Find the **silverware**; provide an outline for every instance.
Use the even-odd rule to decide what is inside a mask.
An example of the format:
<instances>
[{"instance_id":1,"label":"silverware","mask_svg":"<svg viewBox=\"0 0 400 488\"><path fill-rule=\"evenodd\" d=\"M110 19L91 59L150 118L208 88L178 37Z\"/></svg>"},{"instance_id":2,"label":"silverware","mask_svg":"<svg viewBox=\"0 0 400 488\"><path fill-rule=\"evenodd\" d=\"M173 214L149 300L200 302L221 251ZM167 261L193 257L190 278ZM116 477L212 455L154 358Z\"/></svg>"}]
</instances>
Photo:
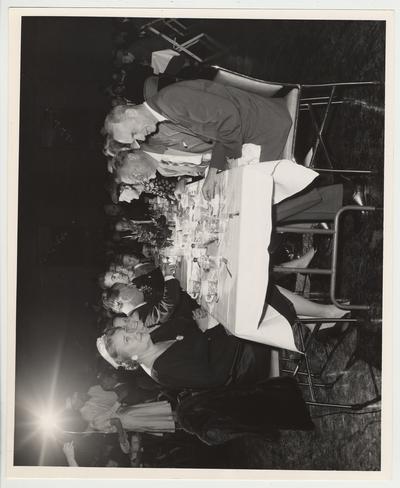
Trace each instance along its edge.
<instances>
[{"instance_id":1,"label":"silverware","mask_svg":"<svg viewBox=\"0 0 400 488\"><path fill-rule=\"evenodd\" d=\"M228 263L228 259L223 257L222 256L222 261L225 265L227 271L230 277L232 278L233 276L230 270L229 271Z\"/></svg>"}]
</instances>

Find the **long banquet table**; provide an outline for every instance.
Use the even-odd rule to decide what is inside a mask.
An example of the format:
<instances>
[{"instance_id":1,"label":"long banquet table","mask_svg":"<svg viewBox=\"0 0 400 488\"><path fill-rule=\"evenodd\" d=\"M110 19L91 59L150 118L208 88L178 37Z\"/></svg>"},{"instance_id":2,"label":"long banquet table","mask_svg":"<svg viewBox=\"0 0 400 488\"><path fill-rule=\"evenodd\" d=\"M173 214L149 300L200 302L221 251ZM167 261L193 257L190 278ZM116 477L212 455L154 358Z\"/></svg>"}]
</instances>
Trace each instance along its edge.
<instances>
[{"instance_id":1,"label":"long banquet table","mask_svg":"<svg viewBox=\"0 0 400 488\"><path fill-rule=\"evenodd\" d=\"M170 216L173 221L173 246L162 250L161 257L174 265L176 278L180 281L182 287L205 308L216 321L221 322L233 335L274 346L297 350L293 338L291 327L285 318L269 305L263 322L259 325L268 284L269 255L268 249L272 227L271 212L274 184L270 166L265 163L235 168L217 175L218 187L216 196L210 203L204 199L201 192L202 181L189 184Z\"/></svg>"}]
</instances>

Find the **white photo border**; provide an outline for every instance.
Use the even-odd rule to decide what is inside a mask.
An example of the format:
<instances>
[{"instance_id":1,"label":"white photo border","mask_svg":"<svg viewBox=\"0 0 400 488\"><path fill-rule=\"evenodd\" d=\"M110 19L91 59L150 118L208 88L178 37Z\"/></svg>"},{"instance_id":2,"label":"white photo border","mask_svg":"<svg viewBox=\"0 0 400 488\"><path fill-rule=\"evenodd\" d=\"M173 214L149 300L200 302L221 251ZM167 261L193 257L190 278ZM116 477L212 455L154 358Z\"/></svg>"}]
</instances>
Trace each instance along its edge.
<instances>
[{"instance_id":1,"label":"white photo border","mask_svg":"<svg viewBox=\"0 0 400 488\"><path fill-rule=\"evenodd\" d=\"M200 480L212 479L216 480L284 480L292 482L302 480L364 480L363 487L372 482L375 487L379 481L392 478L392 468L397 469L396 461L392 467L392 457L398 446L398 442L393 446L393 412L393 399L396 394L398 407L398 394L393 388L393 379L398 371L398 358L394 362L393 344L398 344L399 336L393 314L393 288L395 276L398 291L398 273L393 270L394 259L398 270L398 260L393 252L394 238L399 238L396 220L399 198L393 187L399 180L399 171L394 162L394 113L398 114L398 107L394 106L395 69L400 69L395 65L394 50L394 21L398 14L393 7L386 10L373 10L377 2L353 2L350 10L304 10L303 3L319 7L319 2L301 2L301 10L277 9L283 2L201 2L206 7L224 4L221 8L186 9L183 4L189 2L146 2L152 9L132 8L135 2L113 2L113 8L105 8L107 2L70 2L67 8L52 8L56 2L35 2L34 8L19 8L19 4L26 6L26 2L13 2L15 7L11 9L11 2L1 11L2 41L8 24L9 44L2 42L2 59L10 61L8 66L2 61L3 72L1 99L2 105L0 142L2 166L1 171L1 197L2 223L6 222L6 241L2 243L2 308L2 396L2 474L8 478L9 486L22 486L22 477L25 481L37 478L61 478L71 484L71 478L85 478L85 487L88 479L102 479L95 483L97 487L115 478L120 482L127 478L140 480L157 479L157 483L181 479ZM378 472L363 472L247 470L228 470L136 469L88 468L12 467L13 445L15 332L16 296L16 257L18 189L19 73L20 31L22 15L45 16L97 16L101 17L140 16L148 17L169 16L237 18L324 19L385 20L387 24L386 37L385 157L384 292L384 322L386 326L383 338L382 393L382 469ZM266 3L273 4L273 9L262 9ZM364 5L363 10L356 10L356 3ZM224 6L229 4L239 8L231 9ZM3 86L7 74L8 88ZM44 480L37 480L41 486L45 486ZM385 2L380 2L379 9L383 8ZM103 8L92 8L92 3Z\"/></svg>"}]
</instances>

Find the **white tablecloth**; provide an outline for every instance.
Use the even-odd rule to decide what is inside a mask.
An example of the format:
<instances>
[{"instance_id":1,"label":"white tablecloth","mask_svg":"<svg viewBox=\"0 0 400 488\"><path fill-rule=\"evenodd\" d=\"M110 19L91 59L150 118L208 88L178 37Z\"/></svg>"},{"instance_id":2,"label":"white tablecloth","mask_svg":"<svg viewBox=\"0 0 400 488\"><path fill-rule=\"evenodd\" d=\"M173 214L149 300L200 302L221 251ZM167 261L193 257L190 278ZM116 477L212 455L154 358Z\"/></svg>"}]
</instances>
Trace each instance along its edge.
<instances>
[{"instance_id":1,"label":"white tablecloth","mask_svg":"<svg viewBox=\"0 0 400 488\"><path fill-rule=\"evenodd\" d=\"M286 319L269 306L263 323L258 327L264 303L268 282L269 256L268 249L272 227L271 214L272 199L274 191L274 183L270 164L256 164L237 168L218 174L220 198L218 208L218 214L221 224L217 254L219 260L217 301L206 301L207 290L202 290L198 302L209 311L212 316L226 327L232 334L246 339L287 349L296 350L291 327ZM195 273L199 274L199 265L193 262L190 246L177 269L177 277L184 289L191 291L191 282ZM196 196L196 206L209 205L201 197L202 181L188 186L188 192Z\"/></svg>"},{"instance_id":2,"label":"white tablecloth","mask_svg":"<svg viewBox=\"0 0 400 488\"><path fill-rule=\"evenodd\" d=\"M153 69L154 74L158 75L164 73L168 65L172 58L176 56L180 56L181 54L171 49L164 49L166 50L156 51L152 53L151 66Z\"/></svg>"}]
</instances>

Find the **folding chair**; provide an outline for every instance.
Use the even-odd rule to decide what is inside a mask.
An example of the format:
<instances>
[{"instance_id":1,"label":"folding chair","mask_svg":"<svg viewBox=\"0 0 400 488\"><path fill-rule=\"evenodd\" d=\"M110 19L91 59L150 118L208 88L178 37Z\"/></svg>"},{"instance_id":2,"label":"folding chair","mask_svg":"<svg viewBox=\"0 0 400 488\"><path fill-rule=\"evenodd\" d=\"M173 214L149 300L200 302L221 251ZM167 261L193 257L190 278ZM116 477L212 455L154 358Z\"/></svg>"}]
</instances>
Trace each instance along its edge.
<instances>
[{"instance_id":1,"label":"folding chair","mask_svg":"<svg viewBox=\"0 0 400 488\"><path fill-rule=\"evenodd\" d=\"M370 175L373 171L363 170L343 170L334 168L323 137L327 126L328 115L332 106L344 103L343 99L336 96L338 89L374 85L379 82L362 82L304 85L300 84L274 83L259 80L246 76L215 66L217 72L214 81L236 87L266 97L279 96L279 92L286 92L284 98L293 123L286 144L283 157L295 161L296 138L300 111L308 111L312 120L316 138L310 166L314 163L317 152L321 146L330 167L326 169L313 169L322 172L328 171L333 173ZM271 376L277 376L281 374L289 374L298 378L300 385L305 386L310 394L307 403L311 406L333 407L345 410L360 410L380 400L380 392L375 388L376 398L366 402L354 404L318 401L318 390L322 388L332 388L339 378L332 382L326 383L320 378L330 360L329 356L318 373L313 371L309 357L310 347L322 324L332 322L340 322L361 323L359 318L343 319L311 318L309 319L298 319L298 328L301 352L300 359L295 362L295 366L292 370L281 368L281 351L273 349L271 357ZM295 272L330 276L330 299L338 308L348 310L368 310L370 305L346 305L338 301L336 296L337 258L340 219L343 213L350 211L374 211L379 209L372 207L346 206L339 210L335 216L333 229L322 229L287 226L275 229L280 233L319 234L332 236L333 242L332 262L329 269L288 268L280 267L274 267L275 271L290 273ZM302 328L306 321L317 324L307 339ZM318 107L323 109L322 120L318 123L315 111Z\"/></svg>"},{"instance_id":2,"label":"folding chair","mask_svg":"<svg viewBox=\"0 0 400 488\"><path fill-rule=\"evenodd\" d=\"M204 63L209 62L223 53L226 49L223 45L206 33L201 33L193 34L193 29L185 24L183 20L179 19L155 19L142 26L141 30L162 38L166 41L170 43L172 48L177 52L185 54L199 63ZM194 49L196 47L196 53Z\"/></svg>"},{"instance_id":3,"label":"folding chair","mask_svg":"<svg viewBox=\"0 0 400 488\"><path fill-rule=\"evenodd\" d=\"M276 232L281 233L323 235L332 237L333 241L333 246L331 258L331 265L328 269L316 268L289 268L281 266L274 266L273 270L280 273L300 273L310 275L323 275L330 276L330 299L333 304L339 308L345 310L369 310L370 306L366 304L362 305L354 305L341 303L336 296L336 284L337 274L338 252L339 235L340 227L340 220L343 214L350 211L360 212L365 211L371 212L383 209L371 206L343 206L336 214L334 219L333 228L328 229L324 229L309 227L310 228L291 226L279 226L275 228Z\"/></svg>"},{"instance_id":4,"label":"folding chair","mask_svg":"<svg viewBox=\"0 0 400 488\"><path fill-rule=\"evenodd\" d=\"M307 110L311 117L316 135L313 154L311 159L310 166L313 164L318 148L322 148L330 167L326 169L312 168L317 171L347 174L360 174L369 175L374 172L367 170L353 170L332 168L332 161L323 138L327 123L329 111L332 105L342 104L344 100L336 95L337 90L350 87L357 87L380 84L377 82L361 82L314 84L309 85L269 82L249 77L214 65L217 71L214 81L241 89L265 97L279 97L280 92L285 93L283 97L292 120L292 126L283 153L282 157L297 162L295 158L296 138L300 111ZM330 300L339 308L351 310L367 310L369 305L344 305L337 300L335 294L337 271L337 255L340 218L344 212L353 211L376 211L375 207L345 206L335 216L333 229L324 229L308 228L292 226L279 227L275 230L280 233L315 234L323 234L333 237L333 248L332 261L330 269L317 269L274 267L274 270L283 273L291 273L295 272L306 274L330 275L331 280L330 289ZM315 109L321 106L324 110L321 122L318 125Z\"/></svg>"},{"instance_id":5,"label":"folding chair","mask_svg":"<svg viewBox=\"0 0 400 488\"><path fill-rule=\"evenodd\" d=\"M297 329L300 345L300 353L298 359L284 357L284 351L276 349L272 350L270 371L271 377L276 377L282 375L288 375L297 378L298 384L308 392L306 403L312 407L323 407L354 411L361 410L379 402L381 399L381 395L373 375L373 371L369 368L373 382L375 397L367 401L356 403L343 403L321 400L319 394L322 389L328 390L332 390L335 385L342 377L344 373L338 373L337 377L332 381L327 382L323 380L322 376L329 363L347 332L338 341L326 358L323 362L318 372L313 369L310 358L310 345L318 332L322 324L328 321L358 323L362 322L362 319L353 318L333 319L310 318L306 319L298 319L297 324ZM303 328L305 323L316 323L315 327L306 339Z\"/></svg>"},{"instance_id":6,"label":"folding chair","mask_svg":"<svg viewBox=\"0 0 400 488\"><path fill-rule=\"evenodd\" d=\"M301 86L297 84L285 84L260 80L225 69L218 66L212 66L217 71L214 80L215 82L238 88L248 92L253 93L268 98L276 96L281 90L285 89L289 91L284 97L292 121L292 126L288 136L283 155L283 159L290 159L294 160L294 150L297 127L299 109Z\"/></svg>"},{"instance_id":7,"label":"folding chair","mask_svg":"<svg viewBox=\"0 0 400 488\"><path fill-rule=\"evenodd\" d=\"M344 97L338 95L338 91L342 91L347 88L353 88L367 86L375 86L381 83L377 81L338 83L306 84L278 83L261 80L237 73L218 66L213 66L217 71L214 81L239 88L266 97L279 96L280 91L287 93L283 96L292 120L292 125L282 157L295 161L296 138L300 111L307 111L310 115L316 138L313 147L313 153L308 165L317 171L345 174L356 174L369 175L374 173L369 170L335 169L324 139L329 114L332 106L345 103ZM314 168L314 162L319 149L321 147L328 163L329 168ZM323 110L322 118L319 122L316 112L319 108Z\"/></svg>"},{"instance_id":8,"label":"folding chair","mask_svg":"<svg viewBox=\"0 0 400 488\"><path fill-rule=\"evenodd\" d=\"M187 22L178 19L156 18L144 23L140 27L140 32L143 36L146 32L149 27L155 27L163 31L163 32L167 31L173 36L182 38L186 36L191 29L192 25L187 24Z\"/></svg>"}]
</instances>

